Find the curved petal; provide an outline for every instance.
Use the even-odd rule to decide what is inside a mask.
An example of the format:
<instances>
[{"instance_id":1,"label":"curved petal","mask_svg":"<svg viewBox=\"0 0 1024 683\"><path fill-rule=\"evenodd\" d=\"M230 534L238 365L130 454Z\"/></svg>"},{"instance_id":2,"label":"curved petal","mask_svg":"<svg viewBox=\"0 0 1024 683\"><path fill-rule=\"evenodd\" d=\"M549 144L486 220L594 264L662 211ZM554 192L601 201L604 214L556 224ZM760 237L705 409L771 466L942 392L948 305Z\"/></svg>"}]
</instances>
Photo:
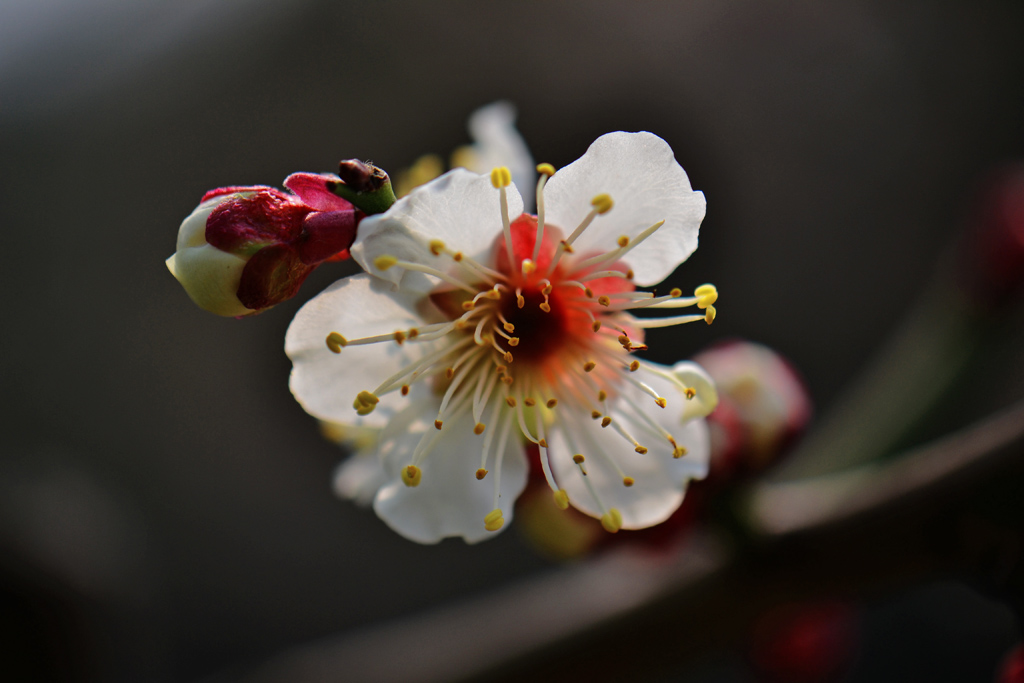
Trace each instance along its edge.
<instances>
[{"instance_id":1,"label":"curved petal","mask_svg":"<svg viewBox=\"0 0 1024 683\"><path fill-rule=\"evenodd\" d=\"M476 258L483 258L503 231L499 191L492 186L489 178L461 169L454 169L435 180L414 190L383 214L364 219L358 229L358 236L350 250L353 257L366 271L405 289L419 286L408 271L395 267L382 271L373 265L378 256L385 255L443 270L449 270L453 264L449 258L433 254L430 249L431 240L442 240L448 248ZM522 214L522 200L515 186L506 188L510 221ZM432 277L431 287L438 281Z\"/></svg>"},{"instance_id":2,"label":"curved petal","mask_svg":"<svg viewBox=\"0 0 1024 683\"><path fill-rule=\"evenodd\" d=\"M607 214L598 216L574 245L581 252L611 249L622 234L632 238L658 221L665 220L663 226L630 252L625 259L635 272L635 282L642 286L654 285L665 278L696 249L700 224L705 214L704 194L692 190L686 173L676 161L668 144L660 138L648 132L631 133L617 132L599 137L580 159L560 170L548 182L545 189L546 220L569 234L579 225L591 209L591 199L606 192L613 198L614 206Z\"/></svg>"},{"instance_id":3,"label":"curved petal","mask_svg":"<svg viewBox=\"0 0 1024 683\"><path fill-rule=\"evenodd\" d=\"M525 206L532 207L534 200L534 189L537 179L535 164L529 149L515 125L516 113L515 107L507 101L499 101L483 107L472 113L468 122L468 129L475 143L473 147L475 154L477 167L470 169L482 173L489 173L493 167L504 166L509 168L515 185L520 189Z\"/></svg>"},{"instance_id":4,"label":"curved petal","mask_svg":"<svg viewBox=\"0 0 1024 683\"><path fill-rule=\"evenodd\" d=\"M467 543L475 543L492 537L498 533L485 530L484 519L494 508L495 469L482 481L475 476L484 437L473 433L473 423L468 415L445 425L443 432L437 432L433 425L434 414L429 408L407 428L388 427L382 435L379 455L392 480L377 493L373 506L378 516L394 530L408 539L426 544L435 543L446 537L463 537ZM505 520L502 530L512 521L514 502L525 487L527 478L527 459L519 440L509 439L506 443L501 471L499 504ZM424 435L440 439L421 463L422 479L417 487L408 487L400 479L400 469L410 464L414 450ZM436 404L430 402L429 407L436 411Z\"/></svg>"},{"instance_id":5,"label":"curved petal","mask_svg":"<svg viewBox=\"0 0 1024 683\"><path fill-rule=\"evenodd\" d=\"M293 173L285 179L283 185L297 195L302 202L314 210L326 212L337 211L353 211L352 203L336 195L327 188L327 182L342 182L336 174Z\"/></svg>"},{"instance_id":6,"label":"curved petal","mask_svg":"<svg viewBox=\"0 0 1024 683\"><path fill-rule=\"evenodd\" d=\"M336 355L326 346L326 338L332 332L338 332L350 340L408 329L422 323L415 311L416 299L403 293L389 292L385 284L368 275L356 275L337 282L302 307L286 332L285 351L294 364L290 379L291 391L306 411L318 418L352 425L383 426L391 416L409 401L396 392L383 398L375 411L366 416L358 416L353 408L353 400L360 391L373 391L385 379L431 350L431 344L397 344L392 342L347 346Z\"/></svg>"},{"instance_id":7,"label":"curved petal","mask_svg":"<svg viewBox=\"0 0 1024 683\"><path fill-rule=\"evenodd\" d=\"M682 421L680 410L686 399L675 384L661 377L644 377L644 381L669 400L668 408L660 409L653 405L652 398L629 383L621 387L620 396L611 406L610 417L647 449L646 453L637 453L627 440L614 431L614 427L602 428L597 420L581 419L552 430L552 465L558 484L566 489L573 506L591 516L600 517L604 509L616 507L622 515L624 529L644 528L665 521L682 502L688 481L706 477L710 453L709 433L704 420ZM673 445L630 407L623 397L628 397L688 451L682 458L673 458ZM573 448L585 455L586 478L572 460ZM631 477L635 482L629 488L623 484L623 475ZM600 498L600 506L588 486L588 482Z\"/></svg>"},{"instance_id":8,"label":"curved petal","mask_svg":"<svg viewBox=\"0 0 1024 683\"><path fill-rule=\"evenodd\" d=\"M695 395L686 401L683 417L684 420L707 416L714 410L718 403L718 395L715 382L703 367L691 361L683 361L676 364L671 370L671 374L686 386L695 389Z\"/></svg>"}]
</instances>

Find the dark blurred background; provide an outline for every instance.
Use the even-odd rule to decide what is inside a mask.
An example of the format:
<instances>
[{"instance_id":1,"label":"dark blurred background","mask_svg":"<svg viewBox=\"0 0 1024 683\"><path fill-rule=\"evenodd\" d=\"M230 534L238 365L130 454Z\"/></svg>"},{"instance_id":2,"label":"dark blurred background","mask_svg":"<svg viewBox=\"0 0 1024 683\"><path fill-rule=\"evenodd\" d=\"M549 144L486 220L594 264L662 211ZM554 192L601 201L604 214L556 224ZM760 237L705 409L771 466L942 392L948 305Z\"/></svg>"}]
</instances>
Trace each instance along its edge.
<instances>
[{"instance_id":1,"label":"dark blurred background","mask_svg":"<svg viewBox=\"0 0 1024 683\"><path fill-rule=\"evenodd\" d=\"M427 151L443 154L468 141L464 120L474 108L501 98L517 103L520 129L538 160L561 166L580 156L595 137L611 130L650 130L664 137L709 203L699 250L672 280L683 286L713 281L722 293L716 325L676 334L655 359L681 358L718 339L739 335L774 346L802 370L819 412L826 410L914 301L964 223L972 193L996 164L1024 157L1024 5L1017 0L796 2L704 1L681 3L349 3L342 0L6 0L0 8L0 195L3 397L0 472L0 672L6 680L186 681L251 665L300 642L384 622L550 569L512 532L473 548L455 540L424 548L394 535L371 513L334 498L329 482L340 455L289 395L282 336L296 308L352 266L326 265L311 276L299 297L251 320L218 319L195 308L162 263L173 252L177 227L207 189L223 185L275 184L292 171L332 171L340 158L361 157L394 172ZM936 583L866 598L865 647L853 680L990 680L998 659L1019 637L1011 613L990 597L958 584ZM1003 342L958 420L980 415L1024 395L1024 321L1008 318ZM680 680L746 681L727 648L680 672Z\"/></svg>"}]
</instances>

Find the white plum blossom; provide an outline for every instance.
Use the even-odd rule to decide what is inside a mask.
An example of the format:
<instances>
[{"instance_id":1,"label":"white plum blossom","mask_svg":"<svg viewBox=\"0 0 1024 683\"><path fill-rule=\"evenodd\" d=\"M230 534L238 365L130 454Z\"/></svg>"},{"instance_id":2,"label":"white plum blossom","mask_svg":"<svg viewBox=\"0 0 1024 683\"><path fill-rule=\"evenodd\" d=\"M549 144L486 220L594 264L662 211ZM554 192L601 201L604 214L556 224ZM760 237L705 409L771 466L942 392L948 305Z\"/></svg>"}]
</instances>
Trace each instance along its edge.
<instances>
[{"instance_id":1,"label":"white plum blossom","mask_svg":"<svg viewBox=\"0 0 1024 683\"><path fill-rule=\"evenodd\" d=\"M454 535L475 543L503 528L528 477L528 449L535 449L556 503L601 519L607 531L641 528L662 522L681 504L688 482L707 475L710 440L704 419L718 398L709 376L693 362L667 367L642 360L645 329L714 319L717 290L704 284L687 297L677 288L663 295L635 289L659 283L695 250L705 207L704 195L694 191L667 143L653 134L617 132L600 137L579 160L559 171L542 163L536 189L538 215L522 214L523 202L507 168L498 167L487 177L458 168L415 190L384 213L364 219L350 253L366 272L336 283L300 309L286 335L286 351L294 363L290 388L303 407L313 416L364 436L365 451L341 467L335 488L346 496L372 501L376 513L400 535L426 544ZM635 317L633 311L697 307L698 313L666 317Z\"/></svg>"}]
</instances>

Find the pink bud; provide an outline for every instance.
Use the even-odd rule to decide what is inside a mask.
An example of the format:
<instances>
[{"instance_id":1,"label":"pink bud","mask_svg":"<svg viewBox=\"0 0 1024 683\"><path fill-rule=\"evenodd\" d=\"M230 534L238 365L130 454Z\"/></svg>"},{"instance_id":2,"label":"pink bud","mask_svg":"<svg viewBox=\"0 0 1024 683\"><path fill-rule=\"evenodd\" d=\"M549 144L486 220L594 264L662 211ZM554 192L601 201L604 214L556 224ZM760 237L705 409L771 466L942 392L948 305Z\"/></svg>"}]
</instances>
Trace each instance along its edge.
<instances>
[{"instance_id":1,"label":"pink bud","mask_svg":"<svg viewBox=\"0 0 1024 683\"><path fill-rule=\"evenodd\" d=\"M267 186L227 187L208 191L199 206L182 224L179 231L176 253L166 260L167 266L196 304L207 311L226 316L241 316L254 314L294 296L309 273L325 261L346 258L361 214L348 202L329 191L326 183L339 181L336 176L301 173L290 176L285 182L294 195Z\"/></svg>"}]
</instances>

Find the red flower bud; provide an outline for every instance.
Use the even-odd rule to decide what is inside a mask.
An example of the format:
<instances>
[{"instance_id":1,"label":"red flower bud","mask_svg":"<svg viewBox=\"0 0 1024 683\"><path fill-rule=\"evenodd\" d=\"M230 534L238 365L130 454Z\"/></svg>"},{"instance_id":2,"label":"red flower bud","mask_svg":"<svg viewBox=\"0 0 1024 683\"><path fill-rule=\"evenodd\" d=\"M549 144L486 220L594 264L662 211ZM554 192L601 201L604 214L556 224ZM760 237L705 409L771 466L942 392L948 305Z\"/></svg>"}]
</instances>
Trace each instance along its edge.
<instances>
[{"instance_id":1,"label":"red flower bud","mask_svg":"<svg viewBox=\"0 0 1024 683\"><path fill-rule=\"evenodd\" d=\"M325 261L346 258L361 214L347 201L327 190L327 183L339 182L335 176L299 173L289 176L284 185L295 194L264 186L218 188L205 194L199 206L182 224L179 231L176 253L167 260L167 266L195 303L205 310L223 316L243 316L260 312L294 296L309 273Z\"/></svg>"}]
</instances>

